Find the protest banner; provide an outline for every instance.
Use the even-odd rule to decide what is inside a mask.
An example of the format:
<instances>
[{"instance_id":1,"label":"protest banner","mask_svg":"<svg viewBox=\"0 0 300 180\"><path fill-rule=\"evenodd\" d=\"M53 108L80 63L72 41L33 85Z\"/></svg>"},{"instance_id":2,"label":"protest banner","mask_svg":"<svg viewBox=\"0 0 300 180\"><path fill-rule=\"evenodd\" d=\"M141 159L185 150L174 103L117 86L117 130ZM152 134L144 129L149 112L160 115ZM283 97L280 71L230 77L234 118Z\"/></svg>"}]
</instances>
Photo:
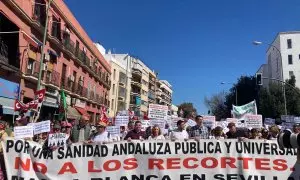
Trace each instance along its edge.
<instances>
[{"instance_id":1,"label":"protest banner","mask_svg":"<svg viewBox=\"0 0 300 180\"><path fill-rule=\"evenodd\" d=\"M30 125L33 125L34 135L46 132L50 132L50 120L46 120L48 121L42 121L37 123L33 123Z\"/></svg>"},{"instance_id":2,"label":"protest banner","mask_svg":"<svg viewBox=\"0 0 300 180\"><path fill-rule=\"evenodd\" d=\"M29 138L33 137L33 127L31 126L17 126L15 127L14 128L14 137L17 139L25 138Z\"/></svg>"},{"instance_id":3,"label":"protest banner","mask_svg":"<svg viewBox=\"0 0 300 180\"><path fill-rule=\"evenodd\" d=\"M151 119L162 119L167 120L168 116L168 106L153 104L149 104L149 112L148 117Z\"/></svg>"},{"instance_id":4,"label":"protest banner","mask_svg":"<svg viewBox=\"0 0 300 180\"><path fill-rule=\"evenodd\" d=\"M51 133L53 134L49 134L48 137L48 147L57 146L55 147L65 146L66 144L66 142L68 138L67 134L63 133Z\"/></svg>"},{"instance_id":5,"label":"protest banner","mask_svg":"<svg viewBox=\"0 0 300 180\"><path fill-rule=\"evenodd\" d=\"M275 119L269 118L265 118L264 121L264 126L265 128L269 128L269 126L271 126L275 124Z\"/></svg>"},{"instance_id":6,"label":"protest banner","mask_svg":"<svg viewBox=\"0 0 300 180\"><path fill-rule=\"evenodd\" d=\"M110 138L111 136L112 138L120 136L120 126L107 126L106 131L110 134Z\"/></svg>"},{"instance_id":7,"label":"protest banner","mask_svg":"<svg viewBox=\"0 0 300 180\"><path fill-rule=\"evenodd\" d=\"M245 118L245 123L246 127L250 129L253 128L262 128L262 115L247 115L245 116L246 120Z\"/></svg>"},{"instance_id":8,"label":"protest banner","mask_svg":"<svg viewBox=\"0 0 300 180\"><path fill-rule=\"evenodd\" d=\"M150 124L149 120L141 120L142 125L142 129L140 130L145 131L146 129L146 128L150 126Z\"/></svg>"},{"instance_id":9,"label":"protest banner","mask_svg":"<svg viewBox=\"0 0 300 180\"><path fill-rule=\"evenodd\" d=\"M240 106L234 106L233 104L232 114L233 118L236 118L240 120L245 120L245 116L248 114L256 115L257 113L257 109L256 102L255 100L247 104Z\"/></svg>"},{"instance_id":10,"label":"protest banner","mask_svg":"<svg viewBox=\"0 0 300 180\"><path fill-rule=\"evenodd\" d=\"M129 116L116 116L115 119L115 126L127 126L129 121Z\"/></svg>"},{"instance_id":11,"label":"protest banner","mask_svg":"<svg viewBox=\"0 0 300 180\"><path fill-rule=\"evenodd\" d=\"M158 125L162 132L163 129L164 131L166 121L165 120L157 119L153 119L148 122L150 122L150 126L154 127L152 126L157 125Z\"/></svg>"},{"instance_id":12,"label":"protest banner","mask_svg":"<svg viewBox=\"0 0 300 180\"><path fill-rule=\"evenodd\" d=\"M216 120L215 121L215 116L203 116L203 125L207 127L208 128L212 129L215 128L215 124Z\"/></svg>"},{"instance_id":13,"label":"protest banner","mask_svg":"<svg viewBox=\"0 0 300 180\"><path fill-rule=\"evenodd\" d=\"M221 180L235 179L272 180L299 179L300 173L300 159L297 163L297 149L280 149L276 142L265 142L257 140L241 142L234 140L202 140L198 142L194 141L177 141L173 142L169 141L161 142L154 141L132 142L122 142L107 144L96 144L86 145L79 143L66 147L60 147L53 152L43 153L41 144L29 141L8 139L2 142L8 179L24 179L28 180L47 179L52 179L67 180L71 179L90 180L94 179L105 180L178 180L183 179L206 180L216 179Z\"/></svg>"}]
</instances>

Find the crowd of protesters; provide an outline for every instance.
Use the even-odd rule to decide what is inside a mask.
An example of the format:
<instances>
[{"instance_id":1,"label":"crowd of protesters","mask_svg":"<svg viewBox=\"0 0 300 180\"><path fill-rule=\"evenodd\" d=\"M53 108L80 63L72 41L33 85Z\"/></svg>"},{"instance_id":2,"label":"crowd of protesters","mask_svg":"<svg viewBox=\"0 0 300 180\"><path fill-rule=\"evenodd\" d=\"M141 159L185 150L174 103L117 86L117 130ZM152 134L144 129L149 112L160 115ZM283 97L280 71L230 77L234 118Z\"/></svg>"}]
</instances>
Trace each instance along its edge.
<instances>
[{"instance_id":1,"label":"crowd of protesters","mask_svg":"<svg viewBox=\"0 0 300 180\"><path fill-rule=\"evenodd\" d=\"M202 139L215 139L219 140L224 139L236 139L243 140L247 139L264 140L276 140L278 135L282 131L277 125L273 125L267 128L252 129L236 127L236 124L231 122L227 127L228 129L226 133L222 127L218 126L213 129L210 129L203 125L203 117L199 115L194 118L196 125L192 127L188 126L187 120L182 119L177 121L177 128L171 130L168 123L165 129L161 129L158 125L146 128L146 130L142 132L142 122L138 120L134 121L129 121L127 127L124 126L120 127L120 135L112 137L109 132L106 131L107 126L112 125L112 123L97 122L96 124L91 124L88 118L81 118L77 124L73 122L63 121L52 121L50 127L50 132L42 133L31 138L27 138L24 140L34 141L53 151L57 149L57 147L48 147L48 135L52 133L64 133L68 136L67 144L70 145L73 143L82 142L87 144L96 143L109 143L119 141L133 141L137 140L141 141L148 140L163 140L167 139L172 141L181 140L186 140L184 141L193 140L199 141ZM7 137L14 137L13 127L12 129L7 122L0 120L0 139L3 140ZM5 169L3 155L3 151L0 142L0 164L1 168L0 175L0 180L5 179ZM25 126L30 122L25 118L19 118L14 124L14 126ZM295 133L300 133L300 124L295 124L291 131Z\"/></svg>"}]
</instances>

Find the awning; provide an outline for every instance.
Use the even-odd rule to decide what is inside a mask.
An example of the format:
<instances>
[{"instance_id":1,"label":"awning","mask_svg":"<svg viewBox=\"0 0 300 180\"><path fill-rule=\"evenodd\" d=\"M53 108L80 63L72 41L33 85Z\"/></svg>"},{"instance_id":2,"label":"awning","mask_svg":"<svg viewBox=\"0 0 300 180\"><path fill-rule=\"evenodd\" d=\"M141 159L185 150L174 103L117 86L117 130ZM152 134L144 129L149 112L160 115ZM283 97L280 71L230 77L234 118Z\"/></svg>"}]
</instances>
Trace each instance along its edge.
<instances>
[{"instance_id":1,"label":"awning","mask_svg":"<svg viewBox=\"0 0 300 180\"><path fill-rule=\"evenodd\" d=\"M78 112L83 116L90 117L90 116L87 111L83 108L77 107L75 107Z\"/></svg>"},{"instance_id":2,"label":"awning","mask_svg":"<svg viewBox=\"0 0 300 180\"><path fill-rule=\"evenodd\" d=\"M58 54L54 51L48 49L48 53L54 56L58 57Z\"/></svg>"},{"instance_id":3,"label":"awning","mask_svg":"<svg viewBox=\"0 0 300 180\"><path fill-rule=\"evenodd\" d=\"M78 119L79 120L81 116L81 114L74 108L70 106L68 106L67 111L67 118L70 119Z\"/></svg>"},{"instance_id":4,"label":"awning","mask_svg":"<svg viewBox=\"0 0 300 180\"><path fill-rule=\"evenodd\" d=\"M22 31L24 39L29 43L36 48L37 48L42 45L42 43L34 37L32 37L27 34L23 31Z\"/></svg>"}]
</instances>

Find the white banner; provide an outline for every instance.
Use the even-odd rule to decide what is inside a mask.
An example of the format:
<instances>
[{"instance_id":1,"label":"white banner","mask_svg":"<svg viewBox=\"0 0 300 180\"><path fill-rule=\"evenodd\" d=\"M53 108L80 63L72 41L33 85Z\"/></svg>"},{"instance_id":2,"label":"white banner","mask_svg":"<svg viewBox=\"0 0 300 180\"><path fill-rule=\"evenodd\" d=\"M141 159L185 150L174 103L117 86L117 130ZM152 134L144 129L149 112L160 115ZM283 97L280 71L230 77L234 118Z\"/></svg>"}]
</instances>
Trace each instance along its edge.
<instances>
[{"instance_id":1,"label":"white banner","mask_svg":"<svg viewBox=\"0 0 300 180\"><path fill-rule=\"evenodd\" d=\"M149 104L149 112L148 117L151 119L162 119L167 120L168 114L168 106L159 105L155 104Z\"/></svg>"},{"instance_id":2,"label":"white banner","mask_svg":"<svg viewBox=\"0 0 300 180\"><path fill-rule=\"evenodd\" d=\"M42 154L42 145L28 141L8 139L2 142L3 149L8 177L8 179L24 179L29 180L48 179L71 180L69 179L92 180L172 180L230 180L236 179L257 180L274 180L299 179L300 175L300 158L297 164L297 152L293 149L288 149L280 150L276 142L267 142L256 140L243 142L239 142L235 140L201 140L200 142L192 141L165 142L157 141L127 142L123 142L108 144L104 144L86 145L79 143L74 144L67 147L60 147L55 151Z\"/></svg>"},{"instance_id":3,"label":"white banner","mask_svg":"<svg viewBox=\"0 0 300 180\"><path fill-rule=\"evenodd\" d=\"M46 120L48 121L42 121L37 123L33 123L34 133L34 135L46 132L50 132L50 120Z\"/></svg>"},{"instance_id":4,"label":"white banner","mask_svg":"<svg viewBox=\"0 0 300 180\"><path fill-rule=\"evenodd\" d=\"M263 124L262 126L262 115L246 115L245 123L246 127L251 129L252 128L258 128L258 129L262 128Z\"/></svg>"},{"instance_id":5,"label":"white banner","mask_svg":"<svg viewBox=\"0 0 300 180\"><path fill-rule=\"evenodd\" d=\"M29 138L33 137L33 127L31 126L16 126L18 127L14 127L14 138L18 139L25 138Z\"/></svg>"},{"instance_id":6,"label":"white banner","mask_svg":"<svg viewBox=\"0 0 300 180\"><path fill-rule=\"evenodd\" d=\"M240 120L244 120L245 116L245 115L250 114L256 115L257 113L257 109L256 102L255 100L247 104L240 106L234 106L233 104L232 114L234 119L235 118L240 119Z\"/></svg>"},{"instance_id":7,"label":"white banner","mask_svg":"<svg viewBox=\"0 0 300 180\"><path fill-rule=\"evenodd\" d=\"M150 126L154 127L152 126L157 125L158 125L162 132L165 128L165 125L166 121L164 120L157 119L153 119L148 122L150 122Z\"/></svg>"},{"instance_id":8,"label":"white banner","mask_svg":"<svg viewBox=\"0 0 300 180\"><path fill-rule=\"evenodd\" d=\"M115 119L115 126L127 126L129 121L129 116L116 116Z\"/></svg>"}]
</instances>

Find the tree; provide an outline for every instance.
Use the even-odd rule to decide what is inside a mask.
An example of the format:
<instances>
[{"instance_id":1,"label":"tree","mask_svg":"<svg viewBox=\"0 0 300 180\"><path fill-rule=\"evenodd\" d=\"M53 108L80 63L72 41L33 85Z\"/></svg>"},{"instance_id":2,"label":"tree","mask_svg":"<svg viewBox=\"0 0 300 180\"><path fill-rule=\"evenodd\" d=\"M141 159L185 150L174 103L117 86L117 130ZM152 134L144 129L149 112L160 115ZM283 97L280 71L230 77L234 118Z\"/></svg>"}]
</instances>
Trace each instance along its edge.
<instances>
[{"instance_id":1,"label":"tree","mask_svg":"<svg viewBox=\"0 0 300 180\"><path fill-rule=\"evenodd\" d=\"M209 98L205 97L204 100L204 102L207 107L216 118L217 121L219 121L224 118L230 117L230 112L225 104L226 97L226 93L225 92L221 92L214 95L213 95Z\"/></svg>"},{"instance_id":2,"label":"tree","mask_svg":"<svg viewBox=\"0 0 300 180\"><path fill-rule=\"evenodd\" d=\"M193 103L187 102L185 102L179 105L178 106L178 116L180 116L180 112L182 109L183 113L183 118L185 118L194 117L197 113L197 111L195 107L194 109Z\"/></svg>"},{"instance_id":3,"label":"tree","mask_svg":"<svg viewBox=\"0 0 300 180\"><path fill-rule=\"evenodd\" d=\"M257 98L258 93L258 89L256 85L256 78L253 76L241 76L238 80L237 84L234 84L229 93L226 95L226 99L225 104L229 113L232 109L232 105L242 105L246 104L252 101ZM238 104L235 101L236 94L236 90L237 90Z\"/></svg>"},{"instance_id":4,"label":"tree","mask_svg":"<svg viewBox=\"0 0 300 180\"><path fill-rule=\"evenodd\" d=\"M295 76L292 76L288 81L287 79L285 85L286 97L287 111L289 115L291 115L300 116L300 89L296 87L296 81Z\"/></svg>"}]
</instances>

